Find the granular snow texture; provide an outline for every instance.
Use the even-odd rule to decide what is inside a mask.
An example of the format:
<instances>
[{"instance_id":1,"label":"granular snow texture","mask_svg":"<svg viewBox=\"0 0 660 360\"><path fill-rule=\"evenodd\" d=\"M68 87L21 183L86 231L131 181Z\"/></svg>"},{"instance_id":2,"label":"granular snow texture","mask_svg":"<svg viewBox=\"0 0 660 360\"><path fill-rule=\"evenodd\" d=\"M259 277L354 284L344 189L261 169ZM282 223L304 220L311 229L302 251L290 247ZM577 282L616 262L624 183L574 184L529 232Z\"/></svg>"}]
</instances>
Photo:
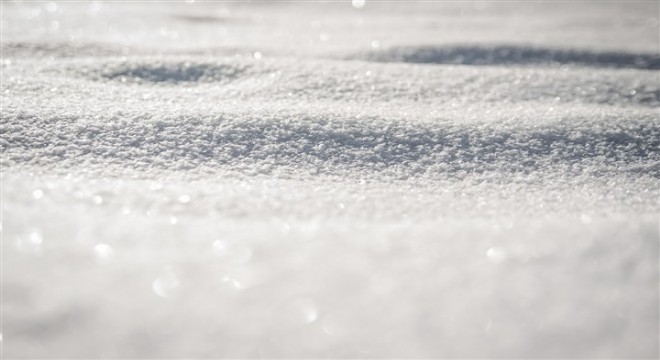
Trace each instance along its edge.
<instances>
[{"instance_id":1,"label":"granular snow texture","mask_svg":"<svg viewBox=\"0 0 660 360\"><path fill-rule=\"evenodd\" d=\"M21 2L1 2L2 198L2 357L12 358L659 358L660 94L659 2L339 2L313 3L273 2Z\"/></svg>"}]
</instances>

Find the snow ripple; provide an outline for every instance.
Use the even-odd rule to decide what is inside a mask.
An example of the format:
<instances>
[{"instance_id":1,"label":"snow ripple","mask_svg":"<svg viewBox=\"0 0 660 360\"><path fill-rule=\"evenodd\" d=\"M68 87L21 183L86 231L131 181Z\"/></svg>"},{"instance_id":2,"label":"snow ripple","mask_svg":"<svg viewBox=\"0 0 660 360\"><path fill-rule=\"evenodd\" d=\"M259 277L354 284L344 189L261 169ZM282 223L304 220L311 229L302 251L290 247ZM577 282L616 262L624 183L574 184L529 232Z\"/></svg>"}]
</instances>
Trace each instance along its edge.
<instances>
[{"instance_id":1,"label":"snow ripple","mask_svg":"<svg viewBox=\"0 0 660 360\"><path fill-rule=\"evenodd\" d=\"M586 50L558 49L518 46L511 45L495 46L458 45L442 47L431 46L411 47L393 47L385 50L368 53L361 57L371 61L384 62L424 63L443 64L480 65L575 65L589 67L622 68L630 68L648 70L660 70L660 58L659 54L634 53L603 51L599 52Z\"/></svg>"},{"instance_id":2,"label":"snow ripple","mask_svg":"<svg viewBox=\"0 0 660 360\"><path fill-rule=\"evenodd\" d=\"M237 66L202 63L180 62L159 62L146 64L140 63L126 63L124 62L103 70L102 77L123 82L171 83L174 84L182 83L207 82L225 82L230 81L236 78L244 71L244 67Z\"/></svg>"}]
</instances>

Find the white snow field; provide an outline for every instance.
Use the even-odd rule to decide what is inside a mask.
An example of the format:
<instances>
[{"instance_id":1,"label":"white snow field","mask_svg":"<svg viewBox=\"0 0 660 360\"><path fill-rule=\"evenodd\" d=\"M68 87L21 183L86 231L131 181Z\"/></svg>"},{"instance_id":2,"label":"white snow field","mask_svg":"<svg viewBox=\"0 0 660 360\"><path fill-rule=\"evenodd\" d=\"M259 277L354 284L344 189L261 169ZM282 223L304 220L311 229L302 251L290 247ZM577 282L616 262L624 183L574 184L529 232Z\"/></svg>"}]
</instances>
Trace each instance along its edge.
<instances>
[{"instance_id":1,"label":"white snow field","mask_svg":"<svg viewBox=\"0 0 660 360\"><path fill-rule=\"evenodd\" d=\"M659 2L655 1L525 2L469 2L465 1L205 2L133 2L1 2L2 197L2 358L191 358L659 358L660 100Z\"/></svg>"}]
</instances>

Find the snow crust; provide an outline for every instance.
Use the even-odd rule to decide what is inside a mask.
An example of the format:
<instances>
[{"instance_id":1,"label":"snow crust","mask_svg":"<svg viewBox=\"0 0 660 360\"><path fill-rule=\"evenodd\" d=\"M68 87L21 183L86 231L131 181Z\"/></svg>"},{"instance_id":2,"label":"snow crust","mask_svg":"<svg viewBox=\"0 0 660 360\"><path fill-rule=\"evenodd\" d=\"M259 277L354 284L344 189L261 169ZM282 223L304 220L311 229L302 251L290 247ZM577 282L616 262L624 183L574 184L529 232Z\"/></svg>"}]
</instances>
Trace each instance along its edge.
<instances>
[{"instance_id":1,"label":"snow crust","mask_svg":"<svg viewBox=\"0 0 660 360\"><path fill-rule=\"evenodd\" d=\"M350 3L326 3L28 3L2 2L0 146L2 150L2 352L10 358L279 358L657 358L659 349L660 115L658 4L649 2L501 3Z\"/></svg>"}]
</instances>

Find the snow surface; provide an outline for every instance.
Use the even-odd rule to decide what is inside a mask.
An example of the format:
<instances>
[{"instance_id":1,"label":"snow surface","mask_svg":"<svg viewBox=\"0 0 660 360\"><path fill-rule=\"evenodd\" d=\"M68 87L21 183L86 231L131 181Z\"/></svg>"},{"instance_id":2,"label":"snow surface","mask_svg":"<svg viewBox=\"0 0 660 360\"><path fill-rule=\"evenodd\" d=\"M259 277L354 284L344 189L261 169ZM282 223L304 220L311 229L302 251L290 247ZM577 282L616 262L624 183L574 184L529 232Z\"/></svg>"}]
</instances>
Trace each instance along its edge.
<instances>
[{"instance_id":1,"label":"snow surface","mask_svg":"<svg viewBox=\"0 0 660 360\"><path fill-rule=\"evenodd\" d=\"M126 3L3 2L1 30L2 264L2 351L5 358L355 358L655 358L659 357L660 107L659 3L655 2L355 2L303 3L275 2L144 2Z\"/></svg>"}]
</instances>

